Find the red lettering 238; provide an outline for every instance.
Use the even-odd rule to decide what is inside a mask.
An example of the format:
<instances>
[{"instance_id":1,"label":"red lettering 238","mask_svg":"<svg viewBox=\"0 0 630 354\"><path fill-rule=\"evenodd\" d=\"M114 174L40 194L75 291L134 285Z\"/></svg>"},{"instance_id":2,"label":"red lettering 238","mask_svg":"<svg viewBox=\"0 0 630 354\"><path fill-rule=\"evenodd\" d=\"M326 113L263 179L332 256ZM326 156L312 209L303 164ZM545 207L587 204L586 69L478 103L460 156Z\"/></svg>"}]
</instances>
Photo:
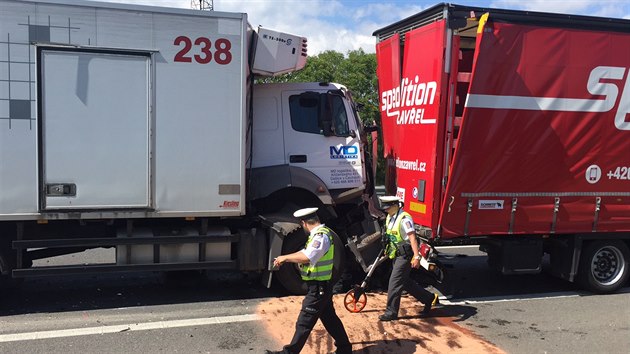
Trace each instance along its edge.
<instances>
[{"instance_id":1,"label":"red lettering 238","mask_svg":"<svg viewBox=\"0 0 630 354\"><path fill-rule=\"evenodd\" d=\"M214 59L217 64L226 65L230 63L232 59L231 48L231 42L224 38L216 39L215 44L214 54L212 48L212 42L209 38L201 37L195 39L194 44L196 48L192 57L188 55L194 45L191 39L185 36L179 36L174 41L174 45L179 46L183 45L183 48L175 55L174 60L176 62L183 62L190 63L194 59L197 63L204 64L210 63L214 57Z\"/></svg>"}]
</instances>

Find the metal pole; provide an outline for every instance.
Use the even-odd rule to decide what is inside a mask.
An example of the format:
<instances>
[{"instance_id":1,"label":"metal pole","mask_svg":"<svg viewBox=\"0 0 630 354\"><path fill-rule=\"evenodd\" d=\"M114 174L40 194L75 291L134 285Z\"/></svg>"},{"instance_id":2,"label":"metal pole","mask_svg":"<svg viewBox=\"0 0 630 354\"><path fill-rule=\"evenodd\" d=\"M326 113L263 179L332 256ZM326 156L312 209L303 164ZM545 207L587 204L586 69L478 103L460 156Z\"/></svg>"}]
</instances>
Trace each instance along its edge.
<instances>
[{"instance_id":1,"label":"metal pole","mask_svg":"<svg viewBox=\"0 0 630 354\"><path fill-rule=\"evenodd\" d=\"M195 9L211 11L213 10L213 0L191 0L191 8Z\"/></svg>"}]
</instances>

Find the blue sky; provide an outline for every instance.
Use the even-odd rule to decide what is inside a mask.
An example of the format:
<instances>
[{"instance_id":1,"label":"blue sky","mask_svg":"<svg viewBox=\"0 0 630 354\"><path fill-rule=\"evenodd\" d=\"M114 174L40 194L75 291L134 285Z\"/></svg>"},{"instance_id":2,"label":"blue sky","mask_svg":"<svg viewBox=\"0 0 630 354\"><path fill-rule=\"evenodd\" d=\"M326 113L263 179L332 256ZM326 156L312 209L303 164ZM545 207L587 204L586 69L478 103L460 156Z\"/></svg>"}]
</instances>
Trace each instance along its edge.
<instances>
[{"instance_id":1,"label":"blue sky","mask_svg":"<svg viewBox=\"0 0 630 354\"><path fill-rule=\"evenodd\" d=\"M372 36L373 31L435 5L438 1L426 0L253 0L213 0L215 11L244 12L248 14L250 23L255 27L259 25L272 29L307 37L309 54L313 55L325 50L335 50L343 53L360 48L367 52L374 52L375 40ZM630 19L630 0L453 0L454 3L482 7L491 7L598 16L624 18ZM104 0L104 1L186 8L191 8L191 0Z\"/></svg>"}]
</instances>

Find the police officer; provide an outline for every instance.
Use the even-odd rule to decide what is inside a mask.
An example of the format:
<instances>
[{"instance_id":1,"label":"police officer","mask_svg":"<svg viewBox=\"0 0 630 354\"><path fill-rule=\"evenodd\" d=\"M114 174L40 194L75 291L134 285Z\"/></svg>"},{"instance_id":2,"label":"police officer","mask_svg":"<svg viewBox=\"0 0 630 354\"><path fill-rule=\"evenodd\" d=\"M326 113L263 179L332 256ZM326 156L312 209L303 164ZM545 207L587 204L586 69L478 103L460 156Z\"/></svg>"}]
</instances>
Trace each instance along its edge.
<instances>
[{"instance_id":1,"label":"police officer","mask_svg":"<svg viewBox=\"0 0 630 354\"><path fill-rule=\"evenodd\" d=\"M307 283L307 293L303 301L301 311L298 318L294 335L290 344L284 346L283 350L276 352L267 350L265 354L280 353L299 353L305 345L309 335L318 319L322 320L323 325L335 341L338 354L351 354L351 345L343 324L335 312L332 296L332 285L330 281L332 276L334 257L333 231L321 223L316 213L319 208L304 208L296 211L293 215L299 219L304 230L309 236L304 249L291 254L282 255L274 259L274 267L278 267L286 263L298 263L300 266L302 279Z\"/></svg>"},{"instance_id":2,"label":"police officer","mask_svg":"<svg viewBox=\"0 0 630 354\"><path fill-rule=\"evenodd\" d=\"M379 316L380 321L390 321L398 319L402 289L406 291L424 304L423 314L427 314L433 306L439 303L438 295L427 291L410 278L411 268L419 268L421 258L417 241L412 217L402 209L402 201L397 196L384 196L380 198L382 209L388 214L386 220L386 232L388 240L385 252L388 257L394 261L388 287L387 307L385 313Z\"/></svg>"}]
</instances>

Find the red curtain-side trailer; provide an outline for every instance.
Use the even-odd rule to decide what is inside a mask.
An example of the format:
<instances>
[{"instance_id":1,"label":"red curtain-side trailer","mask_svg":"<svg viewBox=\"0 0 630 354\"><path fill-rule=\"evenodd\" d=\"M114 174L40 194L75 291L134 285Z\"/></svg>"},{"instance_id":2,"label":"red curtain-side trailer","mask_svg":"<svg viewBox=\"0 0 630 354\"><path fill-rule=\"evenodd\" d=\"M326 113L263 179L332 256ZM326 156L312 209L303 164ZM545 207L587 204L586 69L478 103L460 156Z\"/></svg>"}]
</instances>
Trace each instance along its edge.
<instances>
[{"instance_id":1,"label":"red curtain-side trailer","mask_svg":"<svg viewBox=\"0 0 630 354\"><path fill-rule=\"evenodd\" d=\"M481 8L446 4L439 4L418 14L376 31L380 105L385 154L388 161L388 191L402 196L422 235L435 244L462 242L480 243L489 256L489 261L505 273L532 273L540 271L543 254L550 253L552 273L598 292L613 291L626 284L629 275L630 203L630 20Z\"/></svg>"}]
</instances>

